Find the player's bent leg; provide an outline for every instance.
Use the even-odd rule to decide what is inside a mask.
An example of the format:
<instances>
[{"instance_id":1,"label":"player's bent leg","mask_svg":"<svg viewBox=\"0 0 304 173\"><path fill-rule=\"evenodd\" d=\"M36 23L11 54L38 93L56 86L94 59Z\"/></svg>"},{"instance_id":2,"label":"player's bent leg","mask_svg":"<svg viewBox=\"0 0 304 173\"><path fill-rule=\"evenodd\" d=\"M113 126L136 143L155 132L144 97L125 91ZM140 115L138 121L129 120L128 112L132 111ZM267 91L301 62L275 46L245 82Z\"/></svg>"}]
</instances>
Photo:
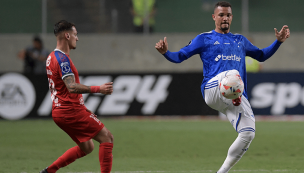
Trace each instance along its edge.
<instances>
[{"instance_id":1,"label":"player's bent leg","mask_svg":"<svg viewBox=\"0 0 304 173\"><path fill-rule=\"evenodd\" d=\"M114 138L110 131L105 127L103 127L101 131L95 136L94 135L93 139L100 143L104 143L106 142L113 143Z\"/></svg>"},{"instance_id":2,"label":"player's bent leg","mask_svg":"<svg viewBox=\"0 0 304 173\"><path fill-rule=\"evenodd\" d=\"M227 108L228 104L223 101L223 97L220 94L218 86L219 86L219 82L221 77L219 76L224 75L220 73L220 74L214 77L208 81L204 88L202 88L202 93L203 91L205 96L204 98L207 105L213 109L217 110L221 112L223 112L223 110Z\"/></svg>"},{"instance_id":3,"label":"player's bent leg","mask_svg":"<svg viewBox=\"0 0 304 173\"><path fill-rule=\"evenodd\" d=\"M66 166L71 163L75 161L77 159L82 157L86 155L86 153L81 150L79 146L74 146L76 147L73 147L68 150L54 162L47 168L47 173L54 173L59 169Z\"/></svg>"},{"instance_id":4,"label":"player's bent leg","mask_svg":"<svg viewBox=\"0 0 304 173\"><path fill-rule=\"evenodd\" d=\"M237 132L239 133L237 138L236 139L230 147L226 158L223 164L219 170L218 173L226 173L238 162L248 149L250 144L254 138L255 136L255 121L252 110L248 101L244 96L244 101L242 102L240 106L236 107L232 105L228 106L227 110L225 112L226 115L229 120Z\"/></svg>"},{"instance_id":5,"label":"player's bent leg","mask_svg":"<svg viewBox=\"0 0 304 173\"><path fill-rule=\"evenodd\" d=\"M94 144L91 138L89 141L83 142L78 144L78 145L83 152L87 154L91 153L94 149Z\"/></svg>"},{"instance_id":6,"label":"player's bent leg","mask_svg":"<svg viewBox=\"0 0 304 173\"><path fill-rule=\"evenodd\" d=\"M227 108L232 103L230 99L227 99L223 96L222 95L219 90L219 85L223 78L227 75L235 74L239 74L240 73L236 70L229 70L220 73L208 81L204 88L201 88L202 92L204 92L205 98L204 98L207 105L212 108L223 113Z\"/></svg>"},{"instance_id":7,"label":"player's bent leg","mask_svg":"<svg viewBox=\"0 0 304 173\"><path fill-rule=\"evenodd\" d=\"M99 160L101 169L101 173L110 173L112 166L112 161L113 157L112 153L113 145L113 140L114 140L113 136L109 130L105 127L93 138L93 139L99 142L100 143L99 148Z\"/></svg>"},{"instance_id":8,"label":"player's bent leg","mask_svg":"<svg viewBox=\"0 0 304 173\"><path fill-rule=\"evenodd\" d=\"M245 131L240 133L236 139L230 147L228 151L228 153L226 159L221 167L217 172L218 173L228 173L228 172L242 157L248 149L250 145L250 144L254 138L255 134L255 132L249 131Z\"/></svg>"}]
</instances>

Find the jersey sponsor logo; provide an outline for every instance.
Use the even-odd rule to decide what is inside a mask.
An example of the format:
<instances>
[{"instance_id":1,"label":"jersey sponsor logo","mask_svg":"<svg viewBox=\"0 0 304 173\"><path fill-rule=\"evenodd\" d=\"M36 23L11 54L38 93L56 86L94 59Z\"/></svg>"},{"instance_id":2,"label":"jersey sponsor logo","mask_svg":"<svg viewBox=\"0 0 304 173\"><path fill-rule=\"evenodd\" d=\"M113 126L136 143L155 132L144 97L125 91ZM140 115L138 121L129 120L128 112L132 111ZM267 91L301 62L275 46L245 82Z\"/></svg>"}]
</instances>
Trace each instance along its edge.
<instances>
[{"instance_id":1,"label":"jersey sponsor logo","mask_svg":"<svg viewBox=\"0 0 304 173\"><path fill-rule=\"evenodd\" d=\"M286 109L289 108L293 108L300 106L304 106L304 101L303 97L304 93L304 87L300 84L296 82L288 83L278 83L266 82L264 83L260 83L254 86L251 92L252 94L251 98L252 97L250 101L252 108L261 109L265 109L270 107L270 114L277 115L281 115L285 114Z\"/></svg>"},{"instance_id":2,"label":"jersey sponsor logo","mask_svg":"<svg viewBox=\"0 0 304 173\"><path fill-rule=\"evenodd\" d=\"M215 59L215 61L219 61L220 59L225 60L229 60L236 61L240 62L241 58L241 57L234 55L229 55L231 56L228 55L226 56L222 54L223 55L218 55Z\"/></svg>"},{"instance_id":3,"label":"jersey sponsor logo","mask_svg":"<svg viewBox=\"0 0 304 173\"><path fill-rule=\"evenodd\" d=\"M34 87L30 81L24 76L20 74L16 73L8 73L1 76L0 79L0 116L5 119L14 120L20 119L26 116L31 111L34 106L36 99L36 93Z\"/></svg>"},{"instance_id":4,"label":"jersey sponsor logo","mask_svg":"<svg viewBox=\"0 0 304 173\"><path fill-rule=\"evenodd\" d=\"M219 60L221 57L221 55L218 55L215 59L215 61L219 61Z\"/></svg>"},{"instance_id":5,"label":"jersey sponsor logo","mask_svg":"<svg viewBox=\"0 0 304 173\"><path fill-rule=\"evenodd\" d=\"M142 104L141 111L142 114L153 114L161 103L165 102L167 98L169 93L168 88L172 80L172 75L162 75L158 76L154 75L146 75L142 76L138 75L123 75L116 77L114 81L111 76L88 76L84 78L80 77L80 83L91 86L98 85L112 81L114 82L113 87L113 94L102 97L101 98L101 94L83 94L83 100L87 108L93 112L95 112L99 115L125 115L133 103L137 103ZM48 98L52 95L48 92L39 108L37 112L39 116L47 116L51 113L52 105L52 101ZM56 99L54 93L51 94L55 97L52 99Z\"/></svg>"}]
</instances>

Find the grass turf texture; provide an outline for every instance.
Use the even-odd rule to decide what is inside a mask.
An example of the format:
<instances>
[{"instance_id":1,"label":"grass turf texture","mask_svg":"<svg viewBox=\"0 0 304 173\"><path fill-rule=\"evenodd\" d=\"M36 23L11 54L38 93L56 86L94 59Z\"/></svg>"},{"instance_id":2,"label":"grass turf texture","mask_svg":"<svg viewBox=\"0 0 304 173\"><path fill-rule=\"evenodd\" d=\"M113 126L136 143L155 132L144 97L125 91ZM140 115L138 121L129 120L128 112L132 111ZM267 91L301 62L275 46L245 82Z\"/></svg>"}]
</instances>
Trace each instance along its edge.
<instances>
[{"instance_id":1,"label":"grass turf texture","mask_svg":"<svg viewBox=\"0 0 304 173\"><path fill-rule=\"evenodd\" d=\"M228 148L238 135L228 121L215 121L165 120L161 121L155 120L125 120L101 119L107 128L111 131L114 136L113 164L112 173L130 173L139 171L148 172L148 171L155 172L160 171L173 173L184 172L215 172L222 164L226 156ZM76 145L62 130L58 128L52 120L34 120L10 121L0 120L0 172L6 173L37 172L49 165L68 149ZM230 172L244 172L248 173L253 172L273 172L296 173L304 172L304 153L303 149L304 139L304 122L256 122L256 136L248 151L242 159L234 166ZM95 148L93 152L85 157L77 160L70 165L59 170L58 173L75 172L100 172L98 157L98 143L95 142Z\"/></svg>"}]
</instances>

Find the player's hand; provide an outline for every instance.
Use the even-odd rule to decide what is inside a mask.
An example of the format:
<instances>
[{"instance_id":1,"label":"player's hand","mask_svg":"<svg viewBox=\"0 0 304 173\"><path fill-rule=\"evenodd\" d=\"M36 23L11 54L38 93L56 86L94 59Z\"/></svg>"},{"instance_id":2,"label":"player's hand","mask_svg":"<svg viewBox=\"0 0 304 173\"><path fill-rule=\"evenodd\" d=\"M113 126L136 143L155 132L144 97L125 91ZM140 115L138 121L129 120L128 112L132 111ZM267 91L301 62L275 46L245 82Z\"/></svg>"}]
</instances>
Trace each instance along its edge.
<instances>
[{"instance_id":1,"label":"player's hand","mask_svg":"<svg viewBox=\"0 0 304 173\"><path fill-rule=\"evenodd\" d=\"M290 31L287 25L284 25L280 31L279 33L276 28L274 28L275 32L275 34L277 38L278 41L283 43L286 39L290 37Z\"/></svg>"},{"instance_id":2,"label":"player's hand","mask_svg":"<svg viewBox=\"0 0 304 173\"><path fill-rule=\"evenodd\" d=\"M109 82L107 83L106 83L102 85L100 85L100 93L107 95L111 95L113 91L113 82Z\"/></svg>"},{"instance_id":3,"label":"player's hand","mask_svg":"<svg viewBox=\"0 0 304 173\"><path fill-rule=\"evenodd\" d=\"M168 44L167 39L168 38L164 37L164 40L160 40L160 41L156 43L155 47L161 54L165 54L166 53L168 49Z\"/></svg>"}]
</instances>

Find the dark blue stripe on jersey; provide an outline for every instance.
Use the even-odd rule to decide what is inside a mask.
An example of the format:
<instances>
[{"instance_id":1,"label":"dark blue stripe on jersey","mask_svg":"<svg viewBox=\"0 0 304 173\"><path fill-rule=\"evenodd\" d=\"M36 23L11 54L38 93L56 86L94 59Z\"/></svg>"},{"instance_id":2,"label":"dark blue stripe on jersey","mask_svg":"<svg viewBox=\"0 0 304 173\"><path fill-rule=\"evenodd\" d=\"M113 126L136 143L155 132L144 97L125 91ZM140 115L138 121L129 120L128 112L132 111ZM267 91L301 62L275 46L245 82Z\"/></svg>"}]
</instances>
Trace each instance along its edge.
<instances>
[{"instance_id":1,"label":"dark blue stripe on jersey","mask_svg":"<svg viewBox=\"0 0 304 173\"><path fill-rule=\"evenodd\" d=\"M54 53L56 58L61 70L62 76L64 76L64 75L73 73L71 69L69 58L66 55L59 51L55 51Z\"/></svg>"},{"instance_id":2,"label":"dark blue stripe on jersey","mask_svg":"<svg viewBox=\"0 0 304 173\"><path fill-rule=\"evenodd\" d=\"M216 80L211 82L210 82L205 85L205 89L208 89L218 86L218 80Z\"/></svg>"},{"instance_id":3,"label":"dark blue stripe on jersey","mask_svg":"<svg viewBox=\"0 0 304 173\"><path fill-rule=\"evenodd\" d=\"M211 82L206 84L206 86L207 86L211 84L218 83L218 80L213 81Z\"/></svg>"},{"instance_id":4,"label":"dark blue stripe on jersey","mask_svg":"<svg viewBox=\"0 0 304 173\"><path fill-rule=\"evenodd\" d=\"M236 126L236 130L238 133L237 128L239 124L239 122L241 118L241 113L239 113L239 116L237 120Z\"/></svg>"},{"instance_id":5,"label":"dark blue stripe on jersey","mask_svg":"<svg viewBox=\"0 0 304 173\"><path fill-rule=\"evenodd\" d=\"M205 87L205 89L208 89L213 88L218 86L218 84L216 84L209 86Z\"/></svg>"},{"instance_id":6,"label":"dark blue stripe on jersey","mask_svg":"<svg viewBox=\"0 0 304 173\"><path fill-rule=\"evenodd\" d=\"M206 86L206 88L214 86L218 86L218 84L217 83L210 85Z\"/></svg>"}]
</instances>

